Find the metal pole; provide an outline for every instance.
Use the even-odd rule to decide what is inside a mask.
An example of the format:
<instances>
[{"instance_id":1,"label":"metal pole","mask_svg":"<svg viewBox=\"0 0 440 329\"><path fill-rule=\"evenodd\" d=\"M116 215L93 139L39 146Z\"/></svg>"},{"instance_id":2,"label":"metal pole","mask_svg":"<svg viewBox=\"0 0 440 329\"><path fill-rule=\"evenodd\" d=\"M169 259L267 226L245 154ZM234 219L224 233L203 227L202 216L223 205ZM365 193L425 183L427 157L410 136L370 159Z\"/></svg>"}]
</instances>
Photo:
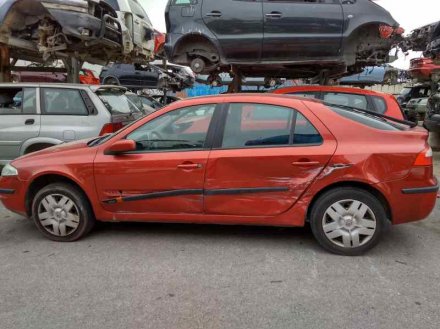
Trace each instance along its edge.
<instances>
[{"instance_id":1,"label":"metal pole","mask_svg":"<svg viewBox=\"0 0 440 329\"><path fill-rule=\"evenodd\" d=\"M0 45L0 82L10 82L11 80L11 74L10 57L10 53L9 48L5 45Z\"/></svg>"}]
</instances>

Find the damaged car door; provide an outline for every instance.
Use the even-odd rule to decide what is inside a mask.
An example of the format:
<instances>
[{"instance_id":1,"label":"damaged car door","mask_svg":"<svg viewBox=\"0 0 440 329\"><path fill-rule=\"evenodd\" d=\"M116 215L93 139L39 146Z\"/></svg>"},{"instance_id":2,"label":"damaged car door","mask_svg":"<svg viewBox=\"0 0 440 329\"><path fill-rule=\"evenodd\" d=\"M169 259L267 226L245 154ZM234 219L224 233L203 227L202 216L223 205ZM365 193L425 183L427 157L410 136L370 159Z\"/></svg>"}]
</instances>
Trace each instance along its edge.
<instances>
[{"instance_id":1,"label":"damaged car door","mask_svg":"<svg viewBox=\"0 0 440 329\"><path fill-rule=\"evenodd\" d=\"M344 21L343 16L343 12L340 0L263 0L264 28L263 59L267 61L281 60L290 61L293 59L317 59L334 58L340 54Z\"/></svg>"},{"instance_id":2,"label":"damaged car door","mask_svg":"<svg viewBox=\"0 0 440 329\"><path fill-rule=\"evenodd\" d=\"M203 0L202 9L202 14L203 20L206 25L216 36L225 58L231 61L259 61L261 56L261 41L263 37L263 29L262 2L251 0Z\"/></svg>"}]
</instances>

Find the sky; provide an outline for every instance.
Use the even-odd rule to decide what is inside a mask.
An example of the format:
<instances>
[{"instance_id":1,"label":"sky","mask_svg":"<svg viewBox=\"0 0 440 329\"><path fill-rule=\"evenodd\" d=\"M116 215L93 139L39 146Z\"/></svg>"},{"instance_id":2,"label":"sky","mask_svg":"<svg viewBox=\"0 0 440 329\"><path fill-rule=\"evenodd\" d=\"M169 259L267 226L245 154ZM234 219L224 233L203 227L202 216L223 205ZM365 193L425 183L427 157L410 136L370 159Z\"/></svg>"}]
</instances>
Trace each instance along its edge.
<instances>
[{"instance_id":1,"label":"sky","mask_svg":"<svg viewBox=\"0 0 440 329\"><path fill-rule=\"evenodd\" d=\"M407 33L418 27L440 20L440 0L376 0L377 3L387 9L406 31ZM164 17L164 12L166 4L169 0L138 0L143 5L156 29L162 32L166 32ZM391 64L398 68L407 69L409 66L409 59L416 57L420 57L421 53L412 53L408 56L405 56L400 52L399 59L395 62Z\"/></svg>"}]
</instances>

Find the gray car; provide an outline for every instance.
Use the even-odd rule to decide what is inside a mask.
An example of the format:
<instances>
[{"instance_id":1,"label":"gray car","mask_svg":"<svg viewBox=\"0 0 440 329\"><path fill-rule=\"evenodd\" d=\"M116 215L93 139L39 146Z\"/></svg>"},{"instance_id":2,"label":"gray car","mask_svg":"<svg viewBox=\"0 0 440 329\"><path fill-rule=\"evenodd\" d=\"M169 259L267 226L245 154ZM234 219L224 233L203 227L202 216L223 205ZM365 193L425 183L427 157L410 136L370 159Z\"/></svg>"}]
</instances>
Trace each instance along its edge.
<instances>
[{"instance_id":1,"label":"gray car","mask_svg":"<svg viewBox=\"0 0 440 329\"><path fill-rule=\"evenodd\" d=\"M94 86L71 84L46 84L25 83L21 84L0 84L0 166L22 155L63 143L92 137L113 132L142 116L140 110L131 103L125 95L126 89L118 86Z\"/></svg>"}]
</instances>

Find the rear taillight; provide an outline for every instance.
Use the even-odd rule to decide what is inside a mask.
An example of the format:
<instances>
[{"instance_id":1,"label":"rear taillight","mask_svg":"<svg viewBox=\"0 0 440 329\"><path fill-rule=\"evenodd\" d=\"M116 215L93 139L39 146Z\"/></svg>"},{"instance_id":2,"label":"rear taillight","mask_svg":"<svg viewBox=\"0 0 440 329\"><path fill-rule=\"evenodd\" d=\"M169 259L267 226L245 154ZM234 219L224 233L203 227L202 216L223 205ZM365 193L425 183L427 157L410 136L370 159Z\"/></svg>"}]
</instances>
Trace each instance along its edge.
<instances>
[{"instance_id":1,"label":"rear taillight","mask_svg":"<svg viewBox=\"0 0 440 329\"><path fill-rule=\"evenodd\" d=\"M122 128L123 128L123 124L121 123L108 123L104 125L99 135L102 136L106 134L112 133L116 132Z\"/></svg>"},{"instance_id":2,"label":"rear taillight","mask_svg":"<svg viewBox=\"0 0 440 329\"><path fill-rule=\"evenodd\" d=\"M433 164L433 153L431 147L428 147L420 153L418 155L414 163L414 166L432 166Z\"/></svg>"},{"instance_id":3,"label":"rear taillight","mask_svg":"<svg viewBox=\"0 0 440 329\"><path fill-rule=\"evenodd\" d=\"M383 39L388 39L393 35L394 29L394 28L388 25L380 25L379 27L380 37Z\"/></svg>"}]
</instances>

